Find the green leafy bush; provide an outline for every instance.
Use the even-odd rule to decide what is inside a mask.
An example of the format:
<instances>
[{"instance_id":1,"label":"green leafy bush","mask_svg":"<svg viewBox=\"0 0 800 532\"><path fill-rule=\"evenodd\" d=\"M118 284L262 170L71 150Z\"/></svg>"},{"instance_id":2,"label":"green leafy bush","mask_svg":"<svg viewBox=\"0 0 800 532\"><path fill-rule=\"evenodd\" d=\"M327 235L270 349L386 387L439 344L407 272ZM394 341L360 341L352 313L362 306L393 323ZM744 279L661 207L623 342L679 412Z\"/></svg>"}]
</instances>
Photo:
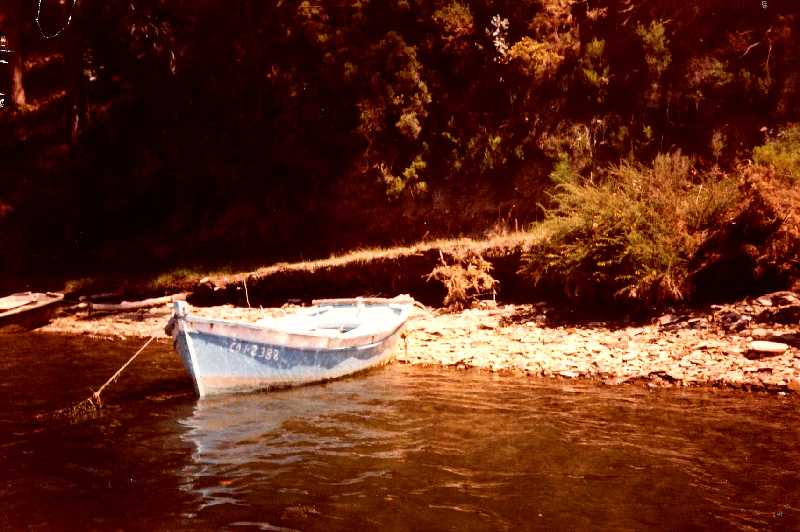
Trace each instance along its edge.
<instances>
[{"instance_id":1,"label":"green leafy bush","mask_svg":"<svg viewBox=\"0 0 800 532\"><path fill-rule=\"evenodd\" d=\"M672 61L672 56L669 47L669 41L666 36L665 25L662 21L653 20L647 27L641 24L637 24L636 33L640 37L645 54L645 58L648 68L656 77L660 77L663 72L668 68Z\"/></svg>"},{"instance_id":2,"label":"green leafy bush","mask_svg":"<svg viewBox=\"0 0 800 532\"><path fill-rule=\"evenodd\" d=\"M538 239L524 255L521 273L529 277L536 286L561 289L568 298L585 303L634 303L639 306L660 305L681 300L684 296L688 262L702 240L707 229L719 223L739 198L738 186L733 179L697 174L689 158L677 153L657 156L650 167L626 162L608 169L606 179L598 184L573 174L571 179L564 179L568 166L561 162L554 171L558 183L551 194L552 206L546 210L544 221L533 228Z\"/></svg>"},{"instance_id":3,"label":"green leafy bush","mask_svg":"<svg viewBox=\"0 0 800 532\"><path fill-rule=\"evenodd\" d=\"M654 20L647 26L637 24L636 32L641 41L649 74L649 87L643 91L642 97L649 107L658 107L661 103L663 92L661 81L662 76L672 63L672 55L669 47L670 43L666 35L665 22Z\"/></svg>"},{"instance_id":4,"label":"green leafy bush","mask_svg":"<svg viewBox=\"0 0 800 532\"><path fill-rule=\"evenodd\" d=\"M423 180L422 175L428 164L418 154L413 161L403 171L401 175L395 175L388 166L382 164L377 168L386 187L386 194L389 199L397 199L406 192L412 196L423 194L427 191L427 183Z\"/></svg>"},{"instance_id":5,"label":"green leafy bush","mask_svg":"<svg viewBox=\"0 0 800 532\"><path fill-rule=\"evenodd\" d=\"M782 175L792 182L796 182L800 177L800 125L791 125L777 134L774 138L769 139L763 146L755 147L753 151L753 159L756 163L772 166Z\"/></svg>"},{"instance_id":6,"label":"green leafy bush","mask_svg":"<svg viewBox=\"0 0 800 532\"><path fill-rule=\"evenodd\" d=\"M581 171L589 167L592 163L594 142L591 124L568 121L562 121L557 124L549 131L544 132L540 135L538 146L544 154L553 160L560 161L566 157L574 171Z\"/></svg>"},{"instance_id":7,"label":"green leafy bush","mask_svg":"<svg viewBox=\"0 0 800 532\"><path fill-rule=\"evenodd\" d=\"M468 5L455 1L435 11L432 17L440 29L442 38L446 47L468 47L468 37L474 33L474 23L473 16Z\"/></svg>"},{"instance_id":8,"label":"green leafy bush","mask_svg":"<svg viewBox=\"0 0 800 532\"><path fill-rule=\"evenodd\" d=\"M586 46L584 55L581 61L581 68L584 80L589 89L594 94L594 98L599 104L606 98L609 81L609 67L607 61L604 56L605 48L605 40L592 39Z\"/></svg>"},{"instance_id":9,"label":"green leafy bush","mask_svg":"<svg viewBox=\"0 0 800 532\"><path fill-rule=\"evenodd\" d=\"M724 131L717 129L713 131L711 138L709 142L709 146L712 154L715 160L719 161L723 155L725 151L727 144L727 137Z\"/></svg>"},{"instance_id":10,"label":"green leafy bush","mask_svg":"<svg viewBox=\"0 0 800 532\"><path fill-rule=\"evenodd\" d=\"M506 61L515 65L523 75L536 81L540 82L554 78L559 67L564 60L564 56L558 53L557 46L550 42L539 42L529 37L524 37L510 47L506 56Z\"/></svg>"}]
</instances>

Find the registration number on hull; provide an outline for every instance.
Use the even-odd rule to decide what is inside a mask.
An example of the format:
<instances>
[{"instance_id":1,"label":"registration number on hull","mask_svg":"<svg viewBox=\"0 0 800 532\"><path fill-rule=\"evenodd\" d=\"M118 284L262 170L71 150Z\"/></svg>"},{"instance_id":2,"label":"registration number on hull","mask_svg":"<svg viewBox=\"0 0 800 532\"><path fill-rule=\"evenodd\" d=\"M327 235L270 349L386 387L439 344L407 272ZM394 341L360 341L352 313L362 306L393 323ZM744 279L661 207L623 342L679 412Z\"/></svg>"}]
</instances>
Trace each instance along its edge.
<instances>
[{"instance_id":1,"label":"registration number on hull","mask_svg":"<svg viewBox=\"0 0 800 532\"><path fill-rule=\"evenodd\" d=\"M251 356L251 357L266 360L278 360L280 355L280 351L278 348L265 345L262 345L246 343L236 340L231 340L228 345L228 349L233 352L239 353Z\"/></svg>"}]
</instances>

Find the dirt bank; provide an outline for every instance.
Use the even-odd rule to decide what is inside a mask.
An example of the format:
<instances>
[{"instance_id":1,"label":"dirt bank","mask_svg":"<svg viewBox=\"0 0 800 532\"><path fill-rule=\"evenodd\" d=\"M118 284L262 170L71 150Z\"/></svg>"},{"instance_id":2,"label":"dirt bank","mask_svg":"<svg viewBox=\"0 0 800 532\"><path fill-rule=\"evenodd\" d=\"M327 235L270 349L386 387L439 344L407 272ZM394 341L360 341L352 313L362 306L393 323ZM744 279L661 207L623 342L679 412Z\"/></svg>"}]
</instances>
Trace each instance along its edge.
<instances>
[{"instance_id":1,"label":"dirt bank","mask_svg":"<svg viewBox=\"0 0 800 532\"><path fill-rule=\"evenodd\" d=\"M457 313L414 310L397 356L400 363L449 366L460 369L477 368L485 370L564 379L591 379L607 384L638 382L651 386L712 386L783 392L800 392L800 338L796 325L800 316L800 298L791 292L781 292L726 306L716 305L690 315L665 315L649 324L629 325L594 323L579 325L552 324L549 316L553 312L543 305L496 305L489 303ZM89 335L109 339L135 337L164 336L163 327L170 315L170 307L166 306L123 313L90 315L84 310L63 314L42 330L51 333ZM239 320L251 320L292 311L292 307L261 309L228 306L194 308L198 315Z\"/></svg>"},{"instance_id":2,"label":"dirt bank","mask_svg":"<svg viewBox=\"0 0 800 532\"><path fill-rule=\"evenodd\" d=\"M507 301L521 302L536 300L532 285L523 277L517 274L523 249L535 238L525 232L511 232L481 239L460 238L419 241L414 245L352 250L324 258L289 263L283 262L253 269L252 265L230 265L217 269L202 267L146 272L94 274L89 277L68 279L0 279L0 288L6 284L6 292L27 290L50 291L64 291L73 299L101 294L118 299L141 299L183 292L189 293L189 303L203 307L230 304L246 306L278 306L288 301L308 301L315 298L350 297L355 294L392 296L399 293L407 293L428 305L440 305L447 292L442 282L427 278L431 271L443 262L454 265L462 257L471 254L480 255L492 265L491 275L500 282L496 287L497 296Z\"/></svg>"}]
</instances>

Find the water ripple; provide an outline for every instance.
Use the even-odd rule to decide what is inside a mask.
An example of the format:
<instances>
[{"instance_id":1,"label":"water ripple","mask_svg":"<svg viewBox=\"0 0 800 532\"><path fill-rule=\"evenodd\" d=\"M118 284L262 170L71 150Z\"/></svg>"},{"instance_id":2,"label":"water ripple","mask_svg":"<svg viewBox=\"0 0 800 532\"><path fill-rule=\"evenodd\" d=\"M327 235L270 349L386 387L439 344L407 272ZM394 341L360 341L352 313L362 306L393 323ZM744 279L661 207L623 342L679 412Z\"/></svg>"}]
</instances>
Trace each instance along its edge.
<instances>
[{"instance_id":1,"label":"water ripple","mask_svg":"<svg viewBox=\"0 0 800 532\"><path fill-rule=\"evenodd\" d=\"M281 392L195 400L180 364L171 352L154 353L153 373L129 375L103 415L81 426L33 428L22 421L41 404L69 404L129 356L129 346L113 344L50 343L38 337L22 337L0 362L0 379L10 400L0 404L0 529L50 528L235 529L290 530L416 529L499 530L536 529L800 529L800 401L796 399L722 392L652 392L636 387L608 388L395 365L355 378ZM30 373L29 361L43 346L71 357ZM60 386L63 374L75 375L74 389Z\"/></svg>"}]
</instances>

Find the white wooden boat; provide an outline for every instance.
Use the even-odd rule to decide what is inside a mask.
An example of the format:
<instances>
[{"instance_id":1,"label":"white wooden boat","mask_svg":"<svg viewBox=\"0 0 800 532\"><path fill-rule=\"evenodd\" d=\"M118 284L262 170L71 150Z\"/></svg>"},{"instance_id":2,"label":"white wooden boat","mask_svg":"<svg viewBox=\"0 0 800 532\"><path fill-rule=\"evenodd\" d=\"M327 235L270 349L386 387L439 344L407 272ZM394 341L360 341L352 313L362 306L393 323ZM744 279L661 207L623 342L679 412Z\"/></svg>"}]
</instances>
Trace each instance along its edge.
<instances>
[{"instance_id":1,"label":"white wooden boat","mask_svg":"<svg viewBox=\"0 0 800 532\"><path fill-rule=\"evenodd\" d=\"M0 298L0 334L6 334L22 332L42 326L49 322L58 306L64 300L64 295L60 293L41 293L26 292L13 294Z\"/></svg>"},{"instance_id":2,"label":"white wooden boat","mask_svg":"<svg viewBox=\"0 0 800 532\"><path fill-rule=\"evenodd\" d=\"M201 318L190 314L185 302L177 301L167 331L173 338L173 343L193 381L196 392L200 397L231 392L241 392L299 385L339 378L387 363L393 358L395 345L413 304L412 298L402 296L392 299L362 298L315 301L313 306L291 315L266 319L253 323Z\"/></svg>"}]
</instances>

